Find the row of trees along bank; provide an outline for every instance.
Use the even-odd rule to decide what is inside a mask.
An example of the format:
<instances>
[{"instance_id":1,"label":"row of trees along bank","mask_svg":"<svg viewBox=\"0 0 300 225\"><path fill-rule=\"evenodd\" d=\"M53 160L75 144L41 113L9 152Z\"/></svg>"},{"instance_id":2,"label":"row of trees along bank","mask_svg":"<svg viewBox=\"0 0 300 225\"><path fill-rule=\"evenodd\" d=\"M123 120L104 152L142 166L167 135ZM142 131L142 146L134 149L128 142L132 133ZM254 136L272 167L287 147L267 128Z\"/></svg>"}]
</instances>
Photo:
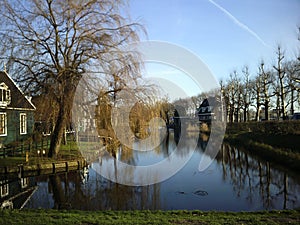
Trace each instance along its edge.
<instances>
[{"instance_id":1,"label":"row of trees along bank","mask_svg":"<svg viewBox=\"0 0 300 225\"><path fill-rule=\"evenodd\" d=\"M220 82L222 94L225 102L228 119L228 122L233 122L248 121L252 120L257 121L262 120L271 120L288 119L290 115L294 114L296 106L300 106L300 57L296 57L288 60L285 56L285 52L280 46L277 47L275 63L271 65L265 65L264 61L260 61L256 75L250 74L250 70L246 65L241 72L233 71L225 82L221 80Z\"/></svg>"}]
</instances>

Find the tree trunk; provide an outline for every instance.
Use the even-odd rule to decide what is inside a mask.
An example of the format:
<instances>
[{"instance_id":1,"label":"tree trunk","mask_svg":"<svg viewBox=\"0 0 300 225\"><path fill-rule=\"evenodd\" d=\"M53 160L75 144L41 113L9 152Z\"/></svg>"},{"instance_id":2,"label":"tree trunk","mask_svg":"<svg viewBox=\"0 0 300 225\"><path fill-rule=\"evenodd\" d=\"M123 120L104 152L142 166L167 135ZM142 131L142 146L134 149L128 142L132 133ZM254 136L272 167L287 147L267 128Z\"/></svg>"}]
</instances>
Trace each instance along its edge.
<instances>
[{"instance_id":1,"label":"tree trunk","mask_svg":"<svg viewBox=\"0 0 300 225\"><path fill-rule=\"evenodd\" d=\"M55 158L56 158L59 152L60 148L63 138L67 123L68 118L71 114L72 107L75 93L77 85L75 85L70 82L66 86L62 96L61 97L59 104L59 111L57 119L55 125L53 133L52 131L50 146L48 157Z\"/></svg>"},{"instance_id":2,"label":"tree trunk","mask_svg":"<svg viewBox=\"0 0 300 225\"><path fill-rule=\"evenodd\" d=\"M277 94L276 99L276 108L277 120L281 119L280 118L280 111L281 113L280 106L280 101L279 94Z\"/></svg>"},{"instance_id":3,"label":"tree trunk","mask_svg":"<svg viewBox=\"0 0 300 225\"><path fill-rule=\"evenodd\" d=\"M269 101L265 101L265 120L268 121L269 119Z\"/></svg>"},{"instance_id":4,"label":"tree trunk","mask_svg":"<svg viewBox=\"0 0 300 225\"><path fill-rule=\"evenodd\" d=\"M229 111L230 109L229 114L229 122L232 123L233 123L234 111L233 106L234 105L230 104L230 108Z\"/></svg>"},{"instance_id":5,"label":"tree trunk","mask_svg":"<svg viewBox=\"0 0 300 225\"><path fill-rule=\"evenodd\" d=\"M260 89L261 88L257 87L256 92L256 110L255 117L255 121L259 121L259 117L260 103Z\"/></svg>"},{"instance_id":6,"label":"tree trunk","mask_svg":"<svg viewBox=\"0 0 300 225\"><path fill-rule=\"evenodd\" d=\"M294 96L295 98L294 93L294 89L292 89L291 92L291 103L290 112L292 116L294 113L294 103L295 101Z\"/></svg>"},{"instance_id":7,"label":"tree trunk","mask_svg":"<svg viewBox=\"0 0 300 225\"><path fill-rule=\"evenodd\" d=\"M256 106L255 120L255 121L259 121L259 114L260 106L259 99L257 99Z\"/></svg>"},{"instance_id":8,"label":"tree trunk","mask_svg":"<svg viewBox=\"0 0 300 225\"><path fill-rule=\"evenodd\" d=\"M247 107L245 107L243 111L243 121L246 122L247 122Z\"/></svg>"},{"instance_id":9,"label":"tree trunk","mask_svg":"<svg viewBox=\"0 0 300 225\"><path fill-rule=\"evenodd\" d=\"M57 157L60 147L63 136L64 129L66 124L66 119L63 118L67 115L65 112L64 107L60 106L59 114L57 118L56 123L54 130L51 135L51 139L49 152L48 153L48 157L55 158Z\"/></svg>"},{"instance_id":10,"label":"tree trunk","mask_svg":"<svg viewBox=\"0 0 300 225\"><path fill-rule=\"evenodd\" d=\"M259 121L259 106L256 110L255 117L255 121Z\"/></svg>"},{"instance_id":11,"label":"tree trunk","mask_svg":"<svg viewBox=\"0 0 300 225\"><path fill-rule=\"evenodd\" d=\"M280 93L281 109L282 119L285 120L286 120L285 104L285 92L284 88L283 79L280 79Z\"/></svg>"}]
</instances>

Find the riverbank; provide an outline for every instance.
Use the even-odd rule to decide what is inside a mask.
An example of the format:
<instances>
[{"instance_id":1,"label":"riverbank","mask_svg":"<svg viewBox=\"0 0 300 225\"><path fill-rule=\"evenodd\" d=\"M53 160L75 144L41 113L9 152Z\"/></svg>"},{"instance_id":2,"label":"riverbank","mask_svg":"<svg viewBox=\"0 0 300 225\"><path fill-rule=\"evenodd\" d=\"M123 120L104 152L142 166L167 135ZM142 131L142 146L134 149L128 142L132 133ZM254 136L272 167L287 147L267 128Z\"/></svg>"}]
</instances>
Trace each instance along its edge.
<instances>
[{"instance_id":1,"label":"riverbank","mask_svg":"<svg viewBox=\"0 0 300 225\"><path fill-rule=\"evenodd\" d=\"M79 225L114 224L191 224L189 225L198 224L277 224L300 224L300 210L271 211L251 212L214 212L192 211L181 210L179 211L151 211L147 210L137 211L68 211L46 210L5 210L0 212L0 224L14 224L49 225L53 224L57 225L61 224L66 225L70 224L73 225L81 224Z\"/></svg>"},{"instance_id":2,"label":"riverbank","mask_svg":"<svg viewBox=\"0 0 300 225\"><path fill-rule=\"evenodd\" d=\"M37 176L38 175L45 174L43 175L50 174L54 174L60 172L67 172L71 171L80 170L87 166L87 162L82 158L81 158L77 160L61 161L57 161L49 163L50 162L42 162L35 164L23 164L11 166L1 166L0 169L0 176L5 176L10 175L17 174L21 177Z\"/></svg>"},{"instance_id":3,"label":"riverbank","mask_svg":"<svg viewBox=\"0 0 300 225\"><path fill-rule=\"evenodd\" d=\"M79 170L87 166L87 162L82 156L76 143L70 141L68 145L62 145L60 151L59 156L55 159L46 157L46 151L44 154L42 151L38 152L29 152L16 156L12 156L0 159L0 175L18 174L22 176L31 176L43 174L50 174L58 172L66 172L74 170Z\"/></svg>"},{"instance_id":4,"label":"riverbank","mask_svg":"<svg viewBox=\"0 0 300 225\"><path fill-rule=\"evenodd\" d=\"M243 123L239 123L229 124L227 127L226 133L224 138L224 142L234 146L241 147L247 151L252 153L264 159L275 163L282 166L296 171L300 171L300 122L289 121L287 122L277 122Z\"/></svg>"}]
</instances>

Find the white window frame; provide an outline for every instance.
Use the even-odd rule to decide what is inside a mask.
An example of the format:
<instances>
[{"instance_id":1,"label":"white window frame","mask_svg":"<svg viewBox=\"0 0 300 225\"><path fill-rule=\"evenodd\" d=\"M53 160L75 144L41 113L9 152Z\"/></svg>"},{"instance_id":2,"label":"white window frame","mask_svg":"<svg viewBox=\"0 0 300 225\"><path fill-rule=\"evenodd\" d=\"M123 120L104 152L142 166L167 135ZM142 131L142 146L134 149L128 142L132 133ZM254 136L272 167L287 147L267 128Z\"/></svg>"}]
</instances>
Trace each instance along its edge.
<instances>
[{"instance_id":1,"label":"white window frame","mask_svg":"<svg viewBox=\"0 0 300 225\"><path fill-rule=\"evenodd\" d=\"M5 107L11 103L11 94L9 89L7 85L3 82L0 85L0 106L4 106Z\"/></svg>"},{"instance_id":2,"label":"white window frame","mask_svg":"<svg viewBox=\"0 0 300 225\"><path fill-rule=\"evenodd\" d=\"M1 184L0 191L0 195L1 197L5 197L5 196L9 195L9 187L8 180L2 180L4 181L0 181L0 186Z\"/></svg>"},{"instance_id":3,"label":"white window frame","mask_svg":"<svg viewBox=\"0 0 300 225\"><path fill-rule=\"evenodd\" d=\"M3 114L4 116L4 129L4 133L0 133L0 136L7 136L7 116L6 112L0 112L0 116L1 118ZM3 124L1 124L2 121L0 119L0 125L1 127Z\"/></svg>"},{"instance_id":4,"label":"white window frame","mask_svg":"<svg viewBox=\"0 0 300 225\"><path fill-rule=\"evenodd\" d=\"M20 113L20 134L27 134L27 117L26 113Z\"/></svg>"},{"instance_id":5,"label":"white window frame","mask_svg":"<svg viewBox=\"0 0 300 225\"><path fill-rule=\"evenodd\" d=\"M22 189L27 187L29 182L28 178L21 178L21 187Z\"/></svg>"}]
</instances>

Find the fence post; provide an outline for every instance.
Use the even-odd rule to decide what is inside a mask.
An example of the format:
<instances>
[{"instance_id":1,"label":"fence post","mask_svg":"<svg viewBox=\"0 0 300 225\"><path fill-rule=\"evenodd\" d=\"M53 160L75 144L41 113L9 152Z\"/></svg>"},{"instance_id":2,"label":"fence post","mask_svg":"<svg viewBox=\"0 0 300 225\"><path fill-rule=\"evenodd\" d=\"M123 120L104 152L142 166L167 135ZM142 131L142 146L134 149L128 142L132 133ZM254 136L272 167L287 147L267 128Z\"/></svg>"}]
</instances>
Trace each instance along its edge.
<instances>
[{"instance_id":1,"label":"fence post","mask_svg":"<svg viewBox=\"0 0 300 225\"><path fill-rule=\"evenodd\" d=\"M26 157L26 162L30 161L29 160L29 154L27 150L26 152L26 156L25 159Z\"/></svg>"}]
</instances>

